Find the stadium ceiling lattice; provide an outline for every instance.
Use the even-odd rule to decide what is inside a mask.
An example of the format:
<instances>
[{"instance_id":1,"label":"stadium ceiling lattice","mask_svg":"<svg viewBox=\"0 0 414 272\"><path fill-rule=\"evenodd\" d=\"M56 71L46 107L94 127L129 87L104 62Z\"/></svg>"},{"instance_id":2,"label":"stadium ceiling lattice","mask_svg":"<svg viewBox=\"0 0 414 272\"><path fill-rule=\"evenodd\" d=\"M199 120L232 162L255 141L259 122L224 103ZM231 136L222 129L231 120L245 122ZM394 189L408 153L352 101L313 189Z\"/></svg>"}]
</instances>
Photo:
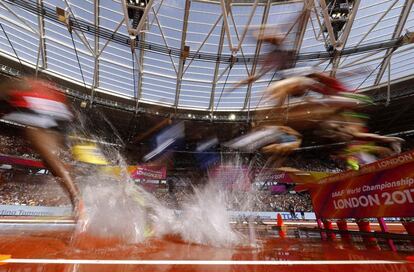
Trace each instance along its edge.
<instances>
[{"instance_id":1,"label":"stadium ceiling lattice","mask_svg":"<svg viewBox=\"0 0 414 272\"><path fill-rule=\"evenodd\" d=\"M262 92L277 76L271 72L256 82L229 92L233 84L255 72L258 67L257 56L268 51L266 45L256 41L247 29L264 23L277 26L287 35L285 46L298 52L299 56L295 66L315 66L328 71L352 71L368 67L370 72L350 77L344 81L351 88L358 89L367 88L413 75L414 61L414 46L410 44L394 48L395 41L407 31L414 30L413 0L356 0L350 1L328 0L277 1L273 0L121 0L0 0L0 55L20 61L26 65L77 83L93 95L94 92L103 92L135 100L138 108L141 103L163 105L179 109L192 109L210 111L250 111L266 106ZM57 10L63 11L71 30L59 19ZM335 11L331 8L341 2L348 12ZM340 16L346 17L345 24L335 25ZM142 1L145 8L139 8Z\"/></svg>"}]
</instances>

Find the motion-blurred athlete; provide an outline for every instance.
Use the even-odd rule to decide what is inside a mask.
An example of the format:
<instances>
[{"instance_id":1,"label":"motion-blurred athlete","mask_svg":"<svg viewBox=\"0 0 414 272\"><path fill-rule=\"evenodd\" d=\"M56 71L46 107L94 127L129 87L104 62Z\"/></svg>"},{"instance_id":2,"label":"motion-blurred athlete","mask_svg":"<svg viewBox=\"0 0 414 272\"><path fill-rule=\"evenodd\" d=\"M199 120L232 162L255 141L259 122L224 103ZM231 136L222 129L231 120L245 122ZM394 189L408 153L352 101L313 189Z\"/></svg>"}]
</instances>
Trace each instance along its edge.
<instances>
[{"instance_id":1,"label":"motion-blurred athlete","mask_svg":"<svg viewBox=\"0 0 414 272\"><path fill-rule=\"evenodd\" d=\"M302 139L301 134L293 129L289 127L283 126L263 126L253 130L245 135L239 137L225 144L225 146L245 152L250 152L261 151L265 153L270 153L280 155L286 155L290 153L301 145Z\"/></svg>"},{"instance_id":2,"label":"motion-blurred athlete","mask_svg":"<svg viewBox=\"0 0 414 272\"><path fill-rule=\"evenodd\" d=\"M253 36L259 41L265 43L273 48L260 60L260 67L257 73L246 78L235 85L232 89L235 89L243 85L251 83L257 80L263 76L267 73L271 71L277 71L289 68L292 66L295 58L295 53L291 50L285 50L283 47L283 43L285 39L285 35L279 32L277 28L264 25L260 27L260 28L253 32Z\"/></svg>"},{"instance_id":3,"label":"motion-blurred athlete","mask_svg":"<svg viewBox=\"0 0 414 272\"><path fill-rule=\"evenodd\" d=\"M25 136L31 144L35 151L38 152L45 164L52 173L60 179L68 191L74 208L78 216L83 209L83 204L78 187L76 186L67 170L57 154L59 150L58 133L55 129L59 128L62 123L69 122L74 118L67 105L65 96L49 83L45 81L26 78L18 80L12 80L2 83L0 87L0 99L7 101L13 109L12 111L2 117L5 120L14 122L25 126L24 131Z\"/></svg>"},{"instance_id":4,"label":"motion-blurred athlete","mask_svg":"<svg viewBox=\"0 0 414 272\"><path fill-rule=\"evenodd\" d=\"M373 162L380 158L383 158L401 153L401 145L404 141L404 139L398 137L384 136L368 132L364 119L368 118L363 114L346 111L339 114L335 115L320 123L324 135L328 138L332 138L336 141L341 141L348 142L347 146L340 156L345 160L349 168L355 170L359 170L360 165L362 165ZM389 147L381 146L383 145L389 145Z\"/></svg>"}]
</instances>

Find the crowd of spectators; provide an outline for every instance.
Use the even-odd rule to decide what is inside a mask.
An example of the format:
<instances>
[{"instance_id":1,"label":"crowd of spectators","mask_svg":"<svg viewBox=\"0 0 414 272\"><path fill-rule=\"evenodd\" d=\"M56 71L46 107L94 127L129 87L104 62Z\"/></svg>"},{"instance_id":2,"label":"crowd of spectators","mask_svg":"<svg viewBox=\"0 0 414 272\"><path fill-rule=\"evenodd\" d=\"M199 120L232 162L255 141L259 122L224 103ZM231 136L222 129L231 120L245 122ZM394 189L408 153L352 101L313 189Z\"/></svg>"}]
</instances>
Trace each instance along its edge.
<instances>
[{"instance_id":1,"label":"crowd of spectators","mask_svg":"<svg viewBox=\"0 0 414 272\"><path fill-rule=\"evenodd\" d=\"M39 159L39 156L30 148L28 144L23 138L5 134L0 134L0 153L14 156L18 156L30 159Z\"/></svg>"},{"instance_id":2,"label":"crowd of spectators","mask_svg":"<svg viewBox=\"0 0 414 272\"><path fill-rule=\"evenodd\" d=\"M335 173L340 172L346 170L346 165L344 161L335 157L331 155L333 153L327 152L321 152L318 150L311 151L303 152L293 154L287 158L283 163L283 166L290 167L298 169L305 171L326 172L331 172Z\"/></svg>"},{"instance_id":3,"label":"crowd of spectators","mask_svg":"<svg viewBox=\"0 0 414 272\"><path fill-rule=\"evenodd\" d=\"M49 176L43 175L34 175L29 178L25 175L14 175L13 180L9 181L4 180L0 181L0 205L18 205L41 206L66 206L71 204L70 199L65 191L55 179Z\"/></svg>"},{"instance_id":4,"label":"crowd of spectators","mask_svg":"<svg viewBox=\"0 0 414 272\"><path fill-rule=\"evenodd\" d=\"M304 194L295 194L289 193L277 195L273 195L266 191L242 192L237 192L233 191L228 194L228 210L241 211L246 210L260 212L276 212L281 211L310 212L312 211L312 205L310 195L306 193ZM170 208L178 208L185 202L188 197L188 195L192 193L191 190L180 190L175 192L161 191L155 191L154 193L156 197Z\"/></svg>"},{"instance_id":5,"label":"crowd of spectators","mask_svg":"<svg viewBox=\"0 0 414 272\"><path fill-rule=\"evenodd\" d=\"M42 175L32 175L28 177L25 175L15 175L13 179L8 181L4 180L0 182L0 205L19 205L42 206L65 206L70 205L70 200L65 191L55 179L50 176ZM293 194L289 193L278 195L272 195L267 191L243 192L237 191L229 192L228 205L228 209L233 210L268 211L289 211L293 209L298 212L302 211L307 212L312 210L310 198L308 194ZM156 190L152 192L156 198L169 208L179 209L193 192L191 188L180 187L171 192L166 189Z\"/></svg>"},{"instance_id":6,"label":"crowd of spectators","mask_svg":"<svg viewBox=\"0 0 414 272\"><path fill-rule=\"evenodd\" d=\"M61 188L60 184L50 176L41 176L31 175L30 179L14 177L12 179L8 178L7 170L4 170L3 175L0 170L0 204L40 205L45 206L59 206L70 205L70 201L66 194L65 190ZM309 195L305 194L293 194L289 193L277 195L273 195L266 191L257 191L252 196L253 201L249 201L249 206L244 205L245 201L240 197L235 196L234 201L231 201L229 209L236 210L248 209L254 211L288 211L293 209L296 211L311 211L312 207ZM306 151L296 153L286 159L283 166L295 168L307 171L336 172L344 170L343 164L339 161L329 155L329 152ZM34 159L39 159L39 156L31 150L27 142L21 137L17 137L15 133L0 133L0 153ZM156 190L152 193L170 208L179 208L191 192L182 186L174 190ZM192 180L186 183L193 183L197 178L189 178ZM249 157L241 159L246 159L248 164ZM180 185L175 181L175 186ZM244 197L246 193L240 193ZM179 178L181 184L183 179Z\"/></svg>"},{"instance_id":7,"label":"crowd of spectators","mask_svg":"<svg viewBox=\"0 0 414 272\"><path fill-rule=\"evenodd\" d=\"M293 209L296 212L309 212L313 211L311 199L310 194L306 193L299 193L295 194L289 193L277 195L272 195L268 192L263 192L262 201L258 202L257 210L263 211L289 211Z\"/></svg>"}]
</instances>

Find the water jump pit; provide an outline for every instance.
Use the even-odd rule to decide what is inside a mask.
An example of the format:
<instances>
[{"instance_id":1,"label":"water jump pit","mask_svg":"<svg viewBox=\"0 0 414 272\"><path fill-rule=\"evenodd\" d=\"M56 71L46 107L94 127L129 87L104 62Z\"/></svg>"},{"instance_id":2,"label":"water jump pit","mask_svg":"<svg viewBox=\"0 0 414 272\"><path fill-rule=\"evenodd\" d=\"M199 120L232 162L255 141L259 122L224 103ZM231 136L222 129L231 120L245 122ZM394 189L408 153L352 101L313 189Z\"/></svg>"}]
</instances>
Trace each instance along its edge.
<instances>
[{"instance_id":1,"label":"water jump pit","mask_svg":"<svg viewBox=\"0 0 414 272\"><path fill-rule=\"evenodd\" d=\"M43 217L27 218L5 216L0 221L0 272L25 271L276 271L414 271L413 253L414 247L412 236L406 235L404 226L400 223L388 223L388 232L400 234L388 237L374 234L381 231L379 224L372 224L371 228L374 232L368 237L360 234L356 223L348 223L349 234L331 231L319 231L317 222L313 220L293 220L284 222L283 226L276 220L260 222L249 221L237 222L229 216L227 204L234 201L232 194L215 186L206 186L198 189L184 202L179 211L170 209L157 200L153 195L128 182L120 182L104 176L81 177L87 185L82 188L83 198L87 208L87 216L80 222L76 223L70 218L61 218L53 219ZM242 210L248 210L248 204L254 202L255 194L245 192L239 202L247 204Z\"/></svg>"},{"instance_id":2,"label":"water jump pit","mask_svg":"<svg viewBox=\"0 0 414 272\"><path fill-rule=\"evenodd\" d=\"M98 235L84 234L74 238L76 227L71 221L50 223L50 221L33 223L5 222L0 225L1 231L0 240L1 264L0 271L142 271L307 271L414 271L414 263L410 257L413 245L408 241L394 241L397 251L392 251L385 239L366 240L356 236L346 240L337 235L322 239L319 233L298 230L302 223L292 223L285 228L283 233L278 229L267 226L254 226L257 242L253 245L243 244L231 246L219 246L189 243L177 235L166 235L162 237L149 237L138 243L125 243L114 237L103 237ZM247 234L249 227L238 227L239 232Z\"/></svg>"}]
</instances>

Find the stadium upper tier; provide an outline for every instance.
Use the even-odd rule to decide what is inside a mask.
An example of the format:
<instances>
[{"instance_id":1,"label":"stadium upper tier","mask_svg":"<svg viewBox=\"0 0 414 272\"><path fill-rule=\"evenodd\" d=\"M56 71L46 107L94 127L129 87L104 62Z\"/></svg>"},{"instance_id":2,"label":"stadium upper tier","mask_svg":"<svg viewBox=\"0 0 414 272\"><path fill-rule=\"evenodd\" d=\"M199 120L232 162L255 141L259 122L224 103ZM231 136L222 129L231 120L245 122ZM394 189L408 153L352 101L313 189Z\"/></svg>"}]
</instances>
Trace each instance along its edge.
<instances>
[{"instance_id":1,"label":"stadium upper tier","mask_svg":"<svg viewBox=\"0 0 414 272\"><path fill-rule=\"evenodd\" d=\"M314 66L327 71L368 71L343 79L350 89L368 88L413 75L414 61L414 45L410 44L396 47L398 40L405 32L414 30L413 0L364 0L342 1L319 0L289 1L261 0L241 1L209 0L4 0L0 0L0 56L19 61L23 64L76 83L90 94L101 92L126 98L142 103L161 105L178 109L189 109L209 111L251 111L268 106L263 96L263 92L270 82L278 79L278 75L272 71L254 83L229 91L235 83L249 76L259 69L258 56L270 51L269 47L254 38L251 29L263 24L278 26L279 31L286 34L284 48L298 53L296 67ZM60 21L58 13L63 10L62 16Z\"/></svg>"}]
</instances>

